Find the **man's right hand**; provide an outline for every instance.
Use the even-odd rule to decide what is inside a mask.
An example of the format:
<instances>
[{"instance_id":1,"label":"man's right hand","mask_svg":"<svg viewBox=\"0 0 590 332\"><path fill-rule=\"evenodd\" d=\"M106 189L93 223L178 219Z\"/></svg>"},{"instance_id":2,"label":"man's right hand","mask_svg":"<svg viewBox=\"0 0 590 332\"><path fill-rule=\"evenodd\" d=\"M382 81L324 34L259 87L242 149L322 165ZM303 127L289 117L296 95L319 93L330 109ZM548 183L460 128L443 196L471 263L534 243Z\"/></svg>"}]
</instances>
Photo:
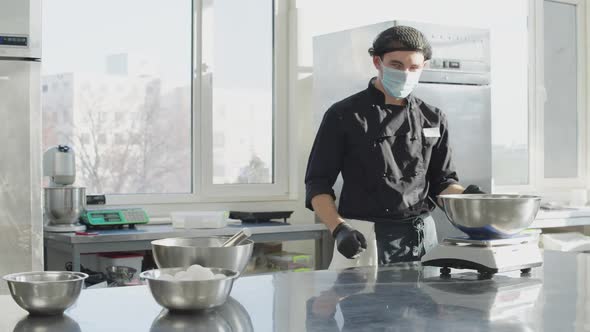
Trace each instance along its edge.
<instances>
[{"instance_id":1,"label":"man's right hand","mask_svg":"<svg viewBox=\"0 0 590 332\"><path fill-rule=\"evenodd\" d=\"M367 248L367 243L365 238L362 233L356 230L346 223L342 222L333 230L332 234L337 244L337 248L340 253L347 258L352 259L358 257L359 254Z\"/></svg>"}]
</instances>

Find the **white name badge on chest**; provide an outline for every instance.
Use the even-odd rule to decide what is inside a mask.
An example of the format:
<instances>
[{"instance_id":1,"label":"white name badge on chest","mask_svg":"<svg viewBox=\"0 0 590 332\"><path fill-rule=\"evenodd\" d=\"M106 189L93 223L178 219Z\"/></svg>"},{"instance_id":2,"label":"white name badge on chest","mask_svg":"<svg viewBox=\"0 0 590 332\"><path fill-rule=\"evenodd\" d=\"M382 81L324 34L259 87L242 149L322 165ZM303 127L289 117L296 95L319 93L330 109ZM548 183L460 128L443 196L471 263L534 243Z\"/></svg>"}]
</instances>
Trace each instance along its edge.
<instances>
[{"instance_id":1,"label":"white name badge on chest","mask_svg":"<svg viewBox=\"0 0 590 332\"><path fill-rule=\"evenodd\" d=\"M425 137L430 138L436 138L440 137L440 128L438 127L434 127L432 128L423 128L423 133Z\"/></svg>"}]
</instances>

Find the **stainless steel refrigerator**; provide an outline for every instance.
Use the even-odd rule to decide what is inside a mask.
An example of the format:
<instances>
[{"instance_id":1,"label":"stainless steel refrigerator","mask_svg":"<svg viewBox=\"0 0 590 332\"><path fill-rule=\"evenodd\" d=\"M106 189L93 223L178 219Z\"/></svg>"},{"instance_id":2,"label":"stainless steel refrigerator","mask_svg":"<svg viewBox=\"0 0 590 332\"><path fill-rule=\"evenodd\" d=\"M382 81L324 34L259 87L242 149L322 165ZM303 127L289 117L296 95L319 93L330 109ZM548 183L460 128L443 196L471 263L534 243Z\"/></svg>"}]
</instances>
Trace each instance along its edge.
<instances>
[{"instance_id":1,"label":"stainless steel refrigerator","mask_svg":"<svg viewBox=\"0 0 590 332\"><path fill-rule=\"evenodd\" d=\"M423 72L419 85L413 93L426 102L439 108L448 116L449 132L455 164L462 184L477 184L487 192L491 192L492 172L490 70L489 32L485 30L405 21L389 21L314 37L313 46L313 80L314 122L316 131L325 111L334 103L367 87L370 78L377 74L368 51L375 37L382 31L395 25L406 25L415 27L426 35L433 47L433 58ZM441 211L437 209L434 214L437 224L439 238L462 234L450 225ZM338 178L335 190L339 194L342 179Z\"/></svg>"},{"instance_id":2,"label":"stainless steel refrigerator","mask_svg":"<svg viewBox=\"0 0 590 332\"><path fill-rule=\"evenodd\" d=\"M41 153L40 63L41 51L41 0L1 0L0 5L0 275L18 271L43 270L42 211L41 192L42 184L40 159ZM5 283L0 283L0 293L6 293Z\"/></svg>"}]
</instances>

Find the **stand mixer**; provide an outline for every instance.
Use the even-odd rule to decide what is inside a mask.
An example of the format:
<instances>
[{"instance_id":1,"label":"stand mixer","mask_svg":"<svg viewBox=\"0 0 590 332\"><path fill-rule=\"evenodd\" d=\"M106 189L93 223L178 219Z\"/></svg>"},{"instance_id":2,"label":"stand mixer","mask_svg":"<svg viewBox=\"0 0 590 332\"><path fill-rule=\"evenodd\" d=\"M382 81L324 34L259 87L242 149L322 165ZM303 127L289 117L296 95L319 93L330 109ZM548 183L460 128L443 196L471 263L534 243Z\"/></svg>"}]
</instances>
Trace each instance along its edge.
<instances>
[{"instance_id":1,"label":"stand mixer","mask_svg":"<svg viewBox=\"0 0 590 332\"><path fill-rule=\"evenodd\" d=\"M542 258L541 251L531 235L524 235L520 233L533 222L540 207L540 197L524 195L510 195L465 194L461 195L443 195L439 196L444 211L451 224L469 236L463 237L447 238L440 244L424 255L421 260L422 265L440 267L441 276L449 277L451 273L451 268L477 270L482 279L492 278L495 273L519 270L523 273L529 273L531 269L542 265Z\"/></svg>"},{"instance_id":2,"label":"stand mixer","mask_svg":"<svg viewBox=\"0 0 590 332\"><path fill-rule=\"evenodd\" d=\"M43 174L50 178L49 186L44 187L44 215L45 223L44 230L50 232L70 232L83 231L87 228L79 222L81 214L86 210L86 192L84 187L75 187L71 185L75 182L76 173L75 168L75 153L69 146L63 145L58 146L49 148L44 154L43 159Z\"/></svg>"}]
</instances>

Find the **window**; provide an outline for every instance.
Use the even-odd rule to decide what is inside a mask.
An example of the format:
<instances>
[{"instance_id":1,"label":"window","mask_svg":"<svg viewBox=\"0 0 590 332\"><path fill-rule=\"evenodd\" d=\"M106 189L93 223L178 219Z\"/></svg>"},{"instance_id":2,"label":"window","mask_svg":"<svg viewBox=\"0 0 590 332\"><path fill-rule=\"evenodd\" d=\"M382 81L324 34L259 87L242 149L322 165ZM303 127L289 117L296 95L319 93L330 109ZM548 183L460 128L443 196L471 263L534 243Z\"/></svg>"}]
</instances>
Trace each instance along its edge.
<instances>
[{"instance_id":1,"label":"window","mask_svg":"<svg viewBox=\"0 0 590 332\"><path fill-rule=\"evenodd\" d=\"M123 121L124 119L124 117L125 113L123 112L115 112L115 120L117 123Z\"/></svg>"},{"instance_id":2,"label":"window","mask_svg":"<svg viewBox=\"0 0 590 332\"><path fill-rule=\"evenodd\" d=\"M544 126L543 130L544 146L544 178L577 178L580 173L578 147L579 131L577 127L578 119L578 43L576 8L574 4L551 1L544 1L544 47L543 51L544 61L544 83L546 94L546 99L544 105Z\"/></svg>"},{"instance_id":3,"label":"window","mask_svg":"<svg viewBox=\"0 0 590 332\"><path fill-rule=\"evenodd\" d=\"M538 9L537 13L542 19L537 24L537 31L543 42L536 45L537 57L536 79L537 91L537 102L535 115L537 124L536 133L541 153L538 157L537 170L538 177L536 186L540 188L562 188L585 187L587 154L585 140L587 128L586 117L585 84L586 78L585 51L586 47L585 34L585 13L584 2L575 0L546 0L537 2Z\"/></svg>"},{"instance_id":4,"label":"window","mask_svg":"<svg viewBox=\"0 0 590 332\"><path fill-rule=\"evenodd\" d=\"M286 113L286 56L284 52L286 40L286 21L277 21L275 15L285 15L287 2L271 0L260 0L246 1L235 0L215 1L207 0L203 2L202 23L202 57L201 62L202 84L202 129L206 140L211 140L203 145L203 155L212 156L212 160L203 160L202 179L203 190L212 196L230 195L235 196L267 195L272 196L287 194Z\"/></svg>"},{"instance_id":5,"label":"window","mask_svg":"<svg viewBox=\"0 0 590 332\"><path fill-rule=\"evenodd\" d=\"M123 194L168 193L192 193L192 120L191 96L192 82L192 0L182 0L167 2L152 0L118 0L86 1L53 0L43 2L43 65L42 70L43 90L42 111L54 110L60 113L61 122L48 124L44 129L44 149L54 144L71 144L77 152L77 185L86 186L89 193ZM54 137L58 131L69 133L61 138ZM123 117L123 114L136 114L136 117Z\"/></svg>"},{"instance_id":6,"label":"window","mask_svg":"<svg viewBox=\"0 0 590 332\"><path fill-rule=\"evenodd\" d=\"M286 19L277 25L277 15L287 19L287 3L283 0L258 0L245 2L236 0L213 1L179 0L171 3L153 0L101 1L78 3L65 0L43 1L43 85L48 87L43 95L43 112L56 111L60 118L57 128L44 127L44 146L71 144L77 152L77 185L86 186L89 193L106 193L108 202L116 204L167 203L243 199L249 197L287 197L287 92ZM67 115L61 109L71 109ZM109 25L103 24L107 16Z\"/></svg>"},{"instance_id":7,"label":"window","mask_svg":"<svg viewBox=\"0 0 590 332\"><path fill-rule=\"evenodd\" d=\"M530 83L528 79L529 47L527 43L529 36L526 17L529 8L525 2L518 1L513 3L511 13L515 13L516 19L505 20L503 24L494 26L495 31L491 34L492 46L490 50L492 61L491 66L492 88L492 172L495 186L501 185L519 186L528 185L530 181L531 149L529 137L532 131L529 125L529 111L532 107L529 98L528 88Z\"/></svg>"},{"instance_id":8,"label":"window","mask_svg":"<svg viewBox=\"0 0 590 332\"><path fill-rule=\"evenodd\" d=\"M255 183L273 183L273 20L273 0L227 0L213 2L209 13L213 32L209 40L203 44L204 53L211 56L204 57L207 73L211 78L212 107L213 145L224 145L224 149L214 149L212 162L223 167L214 167L213 184ZM248 29L235 29L248 26ZM238 50L249 50L244 53Z\"/></svg>"},{"instance_id":9,"label":"window","mask_svg":"<svg viewBox=\"0 0 590 332\"><path fill-rule=\"evenodd\" d=\"M97 135L97 140L96 138L97 144L104 146L106 143L107 145L107 135L105 133L101 133ZM79 141L82 142L82 139Z\"/></svg>"},{"instance_id":10,"label":"window","mask_svg":"<svg viewBox=\"0 0 590 332\"><path fill-rule=\"evenodd\" d=\"M114 144L119 145L124 145L129 141L127 140L126 140L124 135L121 133L116 133L114 137Z\"/></svg>"},{"instance_id":11,"label":"window","mask_svg":"<svg viewBox=\"0 0 590 332\"><path fill-rule=\"evenodd\" d=\"M500 191L517 187L521 190L539 192L580 187L585 187L587 153L585 148L587 127L585 112L586 107L585 94L586 67L585 62L585 10L583 1L573 0L530 0L529 5L529 102L527 118L518 120L521 125L529 129L527 135L522 137L511 149L506 149L505 154L513 156L502 160L494 160L495 164L500 165L504 172L496 172L498 168L494 168L494 176ZM524 168L525 160L530 162ZM515 136L512 132L506 136Z\"/></svg>"},{"instance_id":12,"label":"window","mask_svg":"<svg viewBox=\"0 0 590 332\"><path fill-rule=\"evenodd\" d=\"M91 141L90 134L86 133L82 133L80 136L80 142L83 144L90 144Z\"/></svg>"}]
</instances>

